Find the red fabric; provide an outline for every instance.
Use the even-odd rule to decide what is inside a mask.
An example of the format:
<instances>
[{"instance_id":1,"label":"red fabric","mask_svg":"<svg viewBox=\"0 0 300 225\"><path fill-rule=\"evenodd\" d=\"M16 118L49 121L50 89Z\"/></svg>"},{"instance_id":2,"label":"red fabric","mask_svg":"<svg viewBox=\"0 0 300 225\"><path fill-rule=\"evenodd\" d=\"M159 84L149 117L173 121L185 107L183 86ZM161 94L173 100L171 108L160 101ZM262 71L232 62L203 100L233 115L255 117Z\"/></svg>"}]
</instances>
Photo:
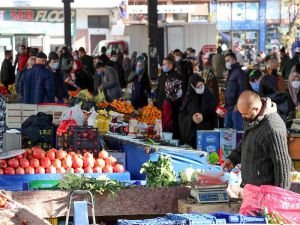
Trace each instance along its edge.
<instances>
[{"instance_id":1,"label":"red fabric","mask_svg":"<svg viewBox=\"0 0 300 225\"><path fill-rule=\"evenodd\" d=\"M24 69L25 69L26 65L28 61L29 57L27 54L21 54L19 55L18 64L18 69L16 70L21 71Z\"/></svg>"},{"instance_id":2,"label":"red fabric","mask_svg":"<svg viewBox=\"0 0 300 225\"><path fill-rule=\"evenodd\" d=\"M75 64L76 62L77 68L75 71L73 68L72 72L74 73L78 72L78 71L83 69L84 67L83 63L79 60L75 60L74 62Z\"/></svg>"},{"instance_id":3,"label":"red fabric","mask_svg":"<svg viewBox=\"0 0 300 225\"><path fill-rule=\"evenodd\" d=\"M173 132L173 127L172 110L171 104L170 102L165 100L163 103L162 110L162 127L164 132Z\"/></svg>"}]
</instances>

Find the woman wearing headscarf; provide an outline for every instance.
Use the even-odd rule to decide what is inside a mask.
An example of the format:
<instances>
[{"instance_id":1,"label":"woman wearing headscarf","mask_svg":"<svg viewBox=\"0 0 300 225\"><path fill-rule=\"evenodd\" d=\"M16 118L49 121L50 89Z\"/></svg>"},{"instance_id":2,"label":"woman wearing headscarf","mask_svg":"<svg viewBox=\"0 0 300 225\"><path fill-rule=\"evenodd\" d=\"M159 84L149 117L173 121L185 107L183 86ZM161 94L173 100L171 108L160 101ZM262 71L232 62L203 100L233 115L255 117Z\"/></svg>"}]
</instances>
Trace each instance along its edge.
<instances>
[{"instance_id":1,"label":"woman wearing headscarf","mask_svg":"<svg viewBox=\"0 0 300 225\"><path fill-rule=\"evenodd\" d=\"M192 79L189 87L187 96L180 110L179 117L179 121L180 139L183 144L187 144L196 149L196 130L210 130L215 128L217 123L217 116L215 112L217 105L216 100L214 96L210 90L205 86L203 78L195 74Z\"/></svg>"},{"instance_id":2,"label":"woman wearing headscarf","mask_svg":"<svg viewBox=\"0 0 300 225\"><path fill-rule=\"evenodd\" d=\"M138 109L143 107L147 105L148 103L148 98L151 91L151 89L149 77L145 66L145 59L143 56L139 56L141 57L138 57L136 65L135 70L131 71L131 72L128 78L128 83L132 82L132 97L131 102L135 109Z\"/></svg>"},{"instance_id":3,"label":"woman wearing headscarf","mask_svg":"<svg viewBox=\"0 0 300 225\"><path fill-rule=\"evenodd\" d=\"M68 89L71 90L82 90L86 89L91 93L93 94L94 92L94 84L92 75L86 70L84 69L84 65L78 60L74 60L72 69L73 68L70 74L66 80L66 82L68 85Z\"/></svg>"},{"instance_id":4,"label":"woman wearing headscarf","mask_svg":"<svg viewBox=\"0 0 300 225\"><path fill-rule=\"evenodd\" d=\"M289 96L288 107L289 117L294 117L294 115L296 111L300 111L300 64L298 64L297 63L295 72L291 73L291 74L289 77L288 84Z\"/></svg>"}]
</instances>

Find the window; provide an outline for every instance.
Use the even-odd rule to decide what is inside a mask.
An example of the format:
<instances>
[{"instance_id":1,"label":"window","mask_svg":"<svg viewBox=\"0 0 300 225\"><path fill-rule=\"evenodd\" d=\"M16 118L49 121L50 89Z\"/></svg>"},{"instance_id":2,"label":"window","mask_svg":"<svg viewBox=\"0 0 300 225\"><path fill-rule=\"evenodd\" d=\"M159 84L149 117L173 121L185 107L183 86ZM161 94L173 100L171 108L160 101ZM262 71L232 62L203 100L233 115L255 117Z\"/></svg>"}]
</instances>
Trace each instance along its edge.
<instances>
[{"instance_id":1,"label":"window","mask_svg":"<svg viewBox=\"0 0 300 225\"><path fill-rule=\"evenodd\" d=\"M240 21L245 20L245 5L247 4L243 3L233 3L232 6L232 20L236 21Z\"/></svg>"},{"instance_id":2,"label":"window","mask_svg":"<svg viewBox=\"0 0 300 225\"><path fill-rule=\"evenodd\" d=\"M88 28L109 28L109 16L88 16Z\"/></svg>"},{"instance_id":3,"label":"window","mask_svg":"<svg viewBox=\"0 0 300 225\"><path fill-rule=\"evenodd\" d=\"M230 21L231 19L231 3L220 3L219 5L218 3L217 10L217 20L220 21Z\"/></svg>"},{"instance_id":4,"label":"window","mask_svg":"<svg viewBox=\"0 0 300 225\"><path fill-rule=\"evenodd\" d=\"M246 5L246 20L258 20L259 16L258 14L259 10L259 3L253 2L247 2Z\"/></svg>"},{"instance_id":5,"label":"window","mask_svg":"<svg viewBox=\"0 0 300 225\"><path fill-rule=\"evenodd\" d=\"M269 20L273 20L273 19L275 20L280 19L280 1L276 0L267 0L266 5L267 3L267 9L269 10L266 10L266 19Z\"/></svg>"}]
</instances>

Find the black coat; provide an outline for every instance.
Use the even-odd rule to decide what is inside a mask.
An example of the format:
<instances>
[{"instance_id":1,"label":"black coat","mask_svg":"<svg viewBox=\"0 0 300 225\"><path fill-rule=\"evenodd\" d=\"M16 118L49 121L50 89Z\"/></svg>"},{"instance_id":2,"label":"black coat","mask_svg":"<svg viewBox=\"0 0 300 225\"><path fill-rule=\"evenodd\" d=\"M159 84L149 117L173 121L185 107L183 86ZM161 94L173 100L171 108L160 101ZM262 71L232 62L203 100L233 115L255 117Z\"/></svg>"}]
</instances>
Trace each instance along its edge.
<instances>
[{"instance_id":1,"label":"black coat","mask_svg":"<svg viewBox=\"0 0 300 225\"><path fill-rule=\"evenodd\" d=\"M75 79L75 83L81 90L88 89L92 94L94 91L94 83L92 75L87 70L83 69L82 70L78 70L75 74L76 80Z\"/></svg>"},{"instance_id":2,"label":"black coat","mask_svg":"<svg viewBox=\"0 0 300 225\"><path fill-rule=\"evenodd\" d=\"M1 82L6 86L7 86L14 83L15 81L15 77L14 68L11 61L7 59L4 59L4 60L1 67Z\"/></svg>"},{"instance_id":3,"label":"black coat","mask_svg":"<svg viewBox=\"0 0 300 225\"><path fill-rule=\"evenodd\" d=\"M182 80L182 77L174 70L172 70L168 72L167 73L163 72L161 74L158 78L158 86L156 92L156 106L160 109L162 109L162 106L165 99L166 101L166 97L165 84L168 79L175 78L181 80Z\"/></svg>"},{"instance_id":4,"label":"black coat","mask_svg":"<svg viewBox=\"0 0 300 225\"><path fill-rule=\"evenodd\" d=\"M85 55L80 58L80 59L82 63L83 63L85 67L90 73L94 74L94 66L93 57L92 57L88 55Z\"/></svg>"},{"instance_id":5,"label":"black coat","mask_svg":"<svg viewBox=\"0 0 300 225\"><path fill-rule=\"evenodd\" d=\"M189 88L189 92L180 110L179 115L179 125L181 141L183 144L187 144L191 146L196 147L196 130L213 130L216 126L217 120L217 116L215 112L217 105L216 99L209 89L206 86L203 95L196 94L192 88ZM192 118L195 113L201 113L203 116L203 121L199 125L193 122Z\"/></svg>"}]
</instances>

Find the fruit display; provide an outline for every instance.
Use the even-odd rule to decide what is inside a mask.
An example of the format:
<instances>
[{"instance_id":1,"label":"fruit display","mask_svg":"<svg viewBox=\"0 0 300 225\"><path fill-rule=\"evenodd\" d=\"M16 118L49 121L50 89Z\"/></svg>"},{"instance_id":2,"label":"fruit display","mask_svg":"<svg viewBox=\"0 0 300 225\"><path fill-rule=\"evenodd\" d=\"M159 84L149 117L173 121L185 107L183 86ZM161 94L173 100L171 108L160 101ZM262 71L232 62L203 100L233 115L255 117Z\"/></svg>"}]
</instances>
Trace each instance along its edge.
<instances>
[{"instance_id":1,"label":"fruit display","mask_svg":"<svg viewBox=\"0 0 300 225\"><path fill-rule=\"evenodd\" d=\"M8 90L4 85L0 84L0 93L1 95L5 95L9 94L9 91Z\"/></svg>"},{"instance_id":2,"label":"fruit display","mask_svg":"<svg viewBox=\"0 0 300 225\"><path fill-rule=\"evenodd\" d=\"M149 104L141 109L140 110L140 115L138 119L140 122L144 122L148 124L149 125L154 125L156 120L159 119L161 119L161 111L156 107L152 104Z\"/></svg>"},{"instance_id":3,"label":"fruit display","mask_svg":"<svg viewBox=\"0 0 300 225\"><path fill-rule=\"evenodd\" d=\"M105 101L101 102L99 102L95 105L99 108L102 109L104 109L110 106L110 103L109 103Z\"/></svg>"},{"instance_id":4,"label":"fruit display","mask_svg":"<svg viewBox=\"0 0 300 225\"><path fill-rule=\"evenodd\" d=\"M8 87L8 91L9 89L10 94L17 94L15 84L10 85Z\"/></svg>"},{"instance_id":5,"label":"fruit display","mask_svg":"<svg viewBox=\"0 0 300 225\"><path fill-rule=\"evenodd\" d=\"M118 100L114 100L111 104L111 105L117 112L125 114L130 114L134 112L135 111L133 106L132 105L129 101Z\"/></svg>"},{"instance_id":6,"label":"fruit display","mask_svg":"<svg viewBox=\"0 0 300 225\"><path fill-rule=\"evenodd\" d=\"M98 130L103 134L107 133L109 130L110 126L110 122L111 118L109 114L106 110L99 110L98 112L98 116L97 116L95 125Z\"/></svg>"},{"instance_id":7,"label":"fruit display","mask_svg":"<svg viewBox=\"0 0 300 225\"><path fill-rule=\"evenodd\" d=\"M103 150L95 157L94 155L88 152L81 154L73 152L74 151L69 152L62 150L58 150L53 148L46 152L39 147L34 147L31 149L27 149L27 151L22 154L12 158L4 160L2 158L0 161L0 174L3 175L28 174L43 174L48 173L53 174L58 173L63 174L67 171L71 173L122 173L126 171L123 165L119 164L115 158L109 155L107 151Z\"/></svg>"},{"instance_id":8,"label":"fruit display","mask_svg":"<svg viewBox=\"0 0 300 225\"><path fill-rule=\"evenodd\" d=\"M68 93L70 98L75 97L77 97L79 92L80 91L69 91Z\"/></svg>"}]
</instances>

